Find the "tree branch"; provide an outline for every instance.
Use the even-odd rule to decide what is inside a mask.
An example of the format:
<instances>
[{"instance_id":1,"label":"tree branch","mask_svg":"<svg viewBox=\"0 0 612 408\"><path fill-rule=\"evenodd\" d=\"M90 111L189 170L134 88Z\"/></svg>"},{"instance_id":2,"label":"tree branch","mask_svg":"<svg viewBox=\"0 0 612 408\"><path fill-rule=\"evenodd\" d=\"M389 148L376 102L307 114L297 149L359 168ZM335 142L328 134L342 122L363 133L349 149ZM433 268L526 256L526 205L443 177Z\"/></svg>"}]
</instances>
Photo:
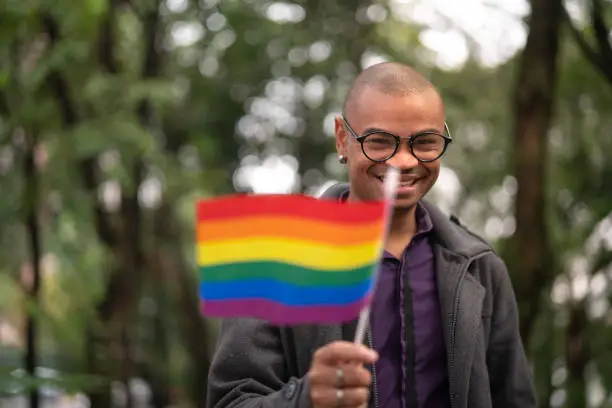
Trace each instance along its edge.
<instances>
[{"instance_id":1,"label":"tree branch","mask_svg":"<svg viewBox=\"0 0 612 408\"><path fill-rule=\"evenodd\" d=\"M588 60L594 65L599 65L599 58L593 47L584 37L576 27L572 21L566 8L564 6L563 11L563 18L569 29L572 36L580 49Z\"/></svg>"},{"instance_id":2,"label":"tree branch","mask_svg":"<svg viewBox=\"0 0 612 408\"><path fill-rule=\"evenodd\" d=\"M108 3L108 8L107 13L101 24L101 31L98 43L98 52L101 65L110 73L118 73L119 69L118 64L115 58L114 53L115 33L114 29L115 19L115 11L117 4L117 0L110 0Z\"/></svg>"},{"instance_id":3,"label":"tree branch","mask_svg":"<svg viewBox=\"0 0 612 408\"><path fill-rule=\"evenodd\" d=\"M612 69L612 46L609 41L609 34L610 30L607 26L604 20L604 16L602 2L601 0L592 0L592 8L591 15L594 32L600 54L605 66L610 72Z\"/></svg>"},{"instance_id":4,"label":"tree branch","mask_svg":"<svg viewBox=\"0 0 612 408\"><path fill-rule=\"evenodd\" d=\"M162 66L162 56L158 46L159 42L159 33L160 11L161 1L156 1L156 7L148 10L143 14L144 26L145 50L144 60L141 70L141 77L146 80L160 75ZM138 109L141 122L143 126L152 127L154 120L154 114L151 102L145 99L140 104Z\"/></svg>"},{"instance_id":5,"label":"tree branch","mask_svg":"<svg viewBox=\"0 0 612 408\"><path fill-rule=\"evenodd\" d=\"M567 25L574 40L585 57L604 77L612 85L612 51L607 39L607 29L602 17L600 0L592 0L592 10L591 15L598 44L599 51L589 43L585 37L573 23L566 8L563 6L563 18ZM602 31L604 35L605 38L602 38Z\"/></svg>"}]
</instances>

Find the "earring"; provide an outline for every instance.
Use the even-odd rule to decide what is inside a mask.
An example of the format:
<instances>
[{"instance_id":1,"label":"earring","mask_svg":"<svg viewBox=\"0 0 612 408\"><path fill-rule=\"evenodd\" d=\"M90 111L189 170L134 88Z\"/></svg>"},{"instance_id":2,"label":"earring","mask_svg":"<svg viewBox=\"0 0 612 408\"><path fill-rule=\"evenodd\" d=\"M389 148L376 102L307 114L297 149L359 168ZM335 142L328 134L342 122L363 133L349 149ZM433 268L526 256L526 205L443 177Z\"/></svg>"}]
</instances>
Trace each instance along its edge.
<instances>
[{"instance_id":1,"label":"earring","mask_svg":"<svg viewBox=\"0 0 612 408\"><path fill-rule=\"evenodd\" d=\"M338 158L338 160L341 164L345 164L347 163L347 159L344 155L340 155Z\"/></svg>"}]
</instances>

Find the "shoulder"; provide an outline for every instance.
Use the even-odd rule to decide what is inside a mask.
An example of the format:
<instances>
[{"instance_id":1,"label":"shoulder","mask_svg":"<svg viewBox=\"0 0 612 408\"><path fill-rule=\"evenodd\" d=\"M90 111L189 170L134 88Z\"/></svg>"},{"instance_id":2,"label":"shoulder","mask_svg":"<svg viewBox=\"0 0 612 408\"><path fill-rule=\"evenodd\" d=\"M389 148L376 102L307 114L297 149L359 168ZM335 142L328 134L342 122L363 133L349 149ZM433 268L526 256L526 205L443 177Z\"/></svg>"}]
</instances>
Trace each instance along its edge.
<instances>
[{"instance_id":1,"label":"shoulder","mask_svg":"<svg viewBox=\"0 0 612 408\"><path fill-rule=\"evenodd\" d=\"M489 242L483 237L479 235L472 230L467 226L461 222L457 215L451 213L448 218L450 223L452 227L458 230L460 234L465 234L467 239L474 239L478 241L493 251L493 248Z\"/></svg>"},{"instance_id":2,"label":"shoulder","mask_svg":"<svg viewBox=\"0 0 612 408\"><path fill-rule=\"evenodd\" d=\"M448 250L458 254L471 260L471 266L470 271L475 278L486 288L495 292L501 287L506 287L510 281L508 270L504 260L491 244L483 237L472 230L466 225L454 214L446 215L442 215L440 210L428 203L427 208L434 221L434 232L438 238L440 243Z\"/></svg>"},{"instance_id":3,"label":"shoulder","mask_svg":"<svg viewBox=\"0 0 612 408\"><path fill-rule=\"evenodd\" d=\"M426 201L421 201L421 206L425 209L433 227L432 229L433 235L436 241L441 247L450 252L462 257L472 259L479 257L483 254L494 251L490 243L463 224L456 215L449 215L441 210L433 203Z\"/></svg>"},{"instance_id":4,"label":"shoulder","mask_svg":"<svg viewBox=\"0 0 612 408\"><path fill-rule=\"evenodd\" d=\"M502 257L490 243L484 238L473 231L463 224L461 222L454 214L449 217L450 222L460 229L462 234L466 234L466 238L468 237L481 243L488 250L483 252L483 256L478 256L474 261L485 267L486 270L497 275L502 274L508 274L508 269Z\"/></svg>"}]
</instances>

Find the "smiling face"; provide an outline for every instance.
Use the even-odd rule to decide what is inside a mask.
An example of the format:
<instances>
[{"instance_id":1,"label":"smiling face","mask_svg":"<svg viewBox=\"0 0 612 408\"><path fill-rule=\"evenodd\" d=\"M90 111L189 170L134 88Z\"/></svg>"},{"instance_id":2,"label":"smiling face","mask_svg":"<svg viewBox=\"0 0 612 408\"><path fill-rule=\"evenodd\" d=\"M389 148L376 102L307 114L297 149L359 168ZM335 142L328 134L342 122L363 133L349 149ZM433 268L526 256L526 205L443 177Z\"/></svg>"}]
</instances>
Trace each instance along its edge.
<instances>
[{"instance_id":1,"label":"smiling face","mask_svg":"<svg viewBox=\"0 0 612 408\"><path fill-rule=\"evenodd\" d=\"M399 96L381 92L373 87L366 87L351 105L346 118L353 130L360 136L370 129L377 129L392 133L403 138L395 155L384 163L374 163L364 155L360 144L349 132L342 118L336 118L335 125L336 145L338 153L346 157L348 170L350 189L349 199L361 201L378 200L383 199L383 178L388 165L398 168L401 172L400 180L395 203L396 210L410 210L431 188L437 179L440 171L440 160L422 164L412 155L408 139L413 135L428 131L444 134L445 113L442 101L438 93L432 88L420 92Z\"/></svg>"}]
</instances>

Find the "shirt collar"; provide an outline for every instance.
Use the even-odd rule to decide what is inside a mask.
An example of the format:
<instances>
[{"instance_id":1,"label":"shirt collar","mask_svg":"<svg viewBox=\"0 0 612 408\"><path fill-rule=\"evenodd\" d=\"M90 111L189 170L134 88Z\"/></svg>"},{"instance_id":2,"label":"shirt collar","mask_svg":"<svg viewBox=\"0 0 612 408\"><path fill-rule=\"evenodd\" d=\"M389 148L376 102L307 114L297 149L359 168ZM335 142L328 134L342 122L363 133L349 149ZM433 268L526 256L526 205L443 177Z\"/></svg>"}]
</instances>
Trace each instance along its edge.
<instances>
[{"instance_id":1,"label":"shirt collar","mask_svg":"<svg viewBox=\"0 0 612 408\"><path fill-rule=\"evenodd\" d=\"M433 230L433 223L427 209L423 206L421 202L418 202L416 208L415 214L417 226L417 231L415 235L416 236L429 233Z\"/></svg>"},{"instance_id":2,"label":"shirt collar","mask_svg":"<svg viewBox=\"0 0 612 408\"><path fill-rule=\"evenodd\" d=\"M424 205L419 201L416 206L415 216L417 225L417 231L415 237L423 235L430 233L433 229L433 223L429 214ZM347 190L346 192L342 193L339 199L340 202L344 202L348 199L349 191Z\"/></svg>"}]
</instances>

